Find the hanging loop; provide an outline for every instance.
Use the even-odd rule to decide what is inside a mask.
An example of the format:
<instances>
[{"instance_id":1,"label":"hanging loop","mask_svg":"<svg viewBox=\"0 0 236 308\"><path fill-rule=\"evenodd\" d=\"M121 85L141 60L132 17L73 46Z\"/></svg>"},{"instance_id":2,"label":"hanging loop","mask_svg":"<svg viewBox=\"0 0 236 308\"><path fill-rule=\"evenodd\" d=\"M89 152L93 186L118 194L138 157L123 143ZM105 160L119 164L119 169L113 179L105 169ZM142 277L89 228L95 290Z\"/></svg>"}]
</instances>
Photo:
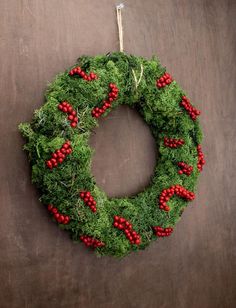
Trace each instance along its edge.
<instances>
[{"instance_id":1,"label":"hanging loop","mask_svg":"<svg viewBox=\"0 0 236 308\"><path fill-rule=\"evenodd\" d=\"M121 14L123 7L124 9L124 5L125 4L121 3L120 4L116 6L117 20L118 29L119 37L120 52L123 52L124 51L123 42L123 33L122 18L122 14Z\"/></svg>"}]
</instances>

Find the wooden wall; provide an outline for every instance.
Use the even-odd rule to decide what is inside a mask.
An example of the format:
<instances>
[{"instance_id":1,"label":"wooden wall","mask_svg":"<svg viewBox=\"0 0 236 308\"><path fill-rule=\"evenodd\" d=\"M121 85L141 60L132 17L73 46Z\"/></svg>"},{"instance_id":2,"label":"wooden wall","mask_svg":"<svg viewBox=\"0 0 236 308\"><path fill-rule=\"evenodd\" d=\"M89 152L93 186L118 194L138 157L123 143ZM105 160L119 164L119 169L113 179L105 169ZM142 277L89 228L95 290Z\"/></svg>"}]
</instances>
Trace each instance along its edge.
<instances>
[{"instance_id":1,"label":"wooden wall","mask_svg":"<svg viewBox=\"0 0 236 308\"><path fill-rule=\"evenodd\" d=\"M197 198L186 210L171 237L152 244L147 250L129 256L121 260L105 257L99 259L82 245L74 244L65 233L59 230L38 200L38 192L30 181L30 170L25 153L21 151L23 141L17 129L18 123L31 119L33 111L43 103L43 95L48 82L58 73L74 63L78 56L85 54L93 55L118 50L118 40L114 0L0 0L0 158L0 308L60 308L161 308L230 308L236 307L236 234L235 230L236 208L236 184L235 161L236 153L235 130L236 93L235 88L236 70L235 61L236 53L235 36L236 2L232 0L129 0L125 1L124 20L124 43L126 52L147 57L158 55L162 63L186 91L193 102L203 111L201 122L205 135L203 147L207 163L199 182ZM97 152L94 159L93 170L99 184L111 195L119 195L136 192L147 184L155 162L155 150L149 130L137 114L126 108L120 108L111 114L101 126L91 141ZM104 152L107 158L106 168L102 168ZM118 137L114 140L114 133L118 131Z\"/></svg>"}]
</instances>

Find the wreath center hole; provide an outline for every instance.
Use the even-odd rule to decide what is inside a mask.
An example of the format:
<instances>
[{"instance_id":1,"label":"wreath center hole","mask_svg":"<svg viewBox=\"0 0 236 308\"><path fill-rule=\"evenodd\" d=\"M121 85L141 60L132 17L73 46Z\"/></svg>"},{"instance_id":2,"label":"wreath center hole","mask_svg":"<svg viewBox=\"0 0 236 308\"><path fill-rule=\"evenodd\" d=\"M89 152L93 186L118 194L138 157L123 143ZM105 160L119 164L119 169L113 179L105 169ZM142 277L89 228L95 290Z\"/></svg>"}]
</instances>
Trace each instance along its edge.
<instances>
[{"instance_id":1,"label":"wreath center hole","mask_svg":"<svg viewBox=\"0 0 236 308\"><path fill-rule=\"evenodd\" d=\"M137 111L125 105L122 105L113 110L107 117L99 119L99 125L90 136L90 145L95 151L92 160L92 173L96 180L97 185L106 192L109 197L122 197L134 195L144 190L149 184L155 168L157 159L156 144L149 127Z\"/></svg>"}]
</instances>

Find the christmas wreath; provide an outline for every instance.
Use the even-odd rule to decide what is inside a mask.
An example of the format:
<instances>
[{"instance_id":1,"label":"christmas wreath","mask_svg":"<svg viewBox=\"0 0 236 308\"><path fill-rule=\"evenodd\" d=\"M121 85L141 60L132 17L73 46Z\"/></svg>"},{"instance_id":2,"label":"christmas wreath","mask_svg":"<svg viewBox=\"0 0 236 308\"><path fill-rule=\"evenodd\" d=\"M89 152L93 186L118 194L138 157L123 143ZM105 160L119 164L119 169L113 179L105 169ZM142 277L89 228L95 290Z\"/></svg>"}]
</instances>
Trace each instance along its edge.
<instances>
[{"instance_id":1,"label":"christmas wreath","mask_svg":"<svg viewBox=\"0 0 236 308\"><path fill-rule=\"evenodd\" d=\"M81 57L74 66L65 72L58 75L46 93L46 100L43 106L35 112L31 123L23 123L18 127L27 141L23 148L28 151L32 169L32 180L42 193L40 199L52 217L62 229L69 230L74 241L82 241L85 245L96 249L97 254L104 255L124 256L131 251L143 249L153 240L170 235L188 202L194 199L197 178L204 164L204 160L201 145L202 135L198 119L200 113L190 102L181 88L155 57L150 60L119 52L92 57L86 56ZM121 104L125 104L137 109L148 124L155 139L159 155L155 170L149 187L135 196L122 198L110 198L97 186L91 171L92 150L88 143L90 134L98 124L97 118L106 116L110 111Z\"/></svg>"}]
</instances>

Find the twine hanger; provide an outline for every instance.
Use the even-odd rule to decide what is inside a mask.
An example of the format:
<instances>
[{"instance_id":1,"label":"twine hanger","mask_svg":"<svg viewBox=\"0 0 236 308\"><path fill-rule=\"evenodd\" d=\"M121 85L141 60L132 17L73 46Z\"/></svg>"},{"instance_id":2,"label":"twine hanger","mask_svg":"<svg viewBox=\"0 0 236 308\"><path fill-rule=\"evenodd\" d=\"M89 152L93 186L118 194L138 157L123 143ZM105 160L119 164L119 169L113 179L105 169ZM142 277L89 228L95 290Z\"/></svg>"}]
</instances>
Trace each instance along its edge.
<instances>
[{"instance_id":1,"label":"twine hanger","mask_svg":"<svg viewBox=\"0 0 236 308\"><path fill-rule=\"evenodd\" d=\"M124 52L123 32L122 17L122 9L124 8L124 4L122 3L120 3L120 4L116 6L117 22L118 27L119 41L120 52ZM136 90L142 78L143 74L143 65L141 64L140 70L141 69L139 78L138 80L134 70L132 68L133 77L134 75L135 86Z\"/></svg>"},{"instance_id":2,"label":"twine hanger","mask_svg":"<svg viewBox=\"0 0 236 308\"><path fill-rule=\"evenodd\" d=\"M118 29L119 37L120 52L123 52L124 51L123 42L123 33L122 16L122 9L124 8L124 4L122 3L120 3L120 4L116 6L117 20Z\"/></svg>"}]
</instances>

